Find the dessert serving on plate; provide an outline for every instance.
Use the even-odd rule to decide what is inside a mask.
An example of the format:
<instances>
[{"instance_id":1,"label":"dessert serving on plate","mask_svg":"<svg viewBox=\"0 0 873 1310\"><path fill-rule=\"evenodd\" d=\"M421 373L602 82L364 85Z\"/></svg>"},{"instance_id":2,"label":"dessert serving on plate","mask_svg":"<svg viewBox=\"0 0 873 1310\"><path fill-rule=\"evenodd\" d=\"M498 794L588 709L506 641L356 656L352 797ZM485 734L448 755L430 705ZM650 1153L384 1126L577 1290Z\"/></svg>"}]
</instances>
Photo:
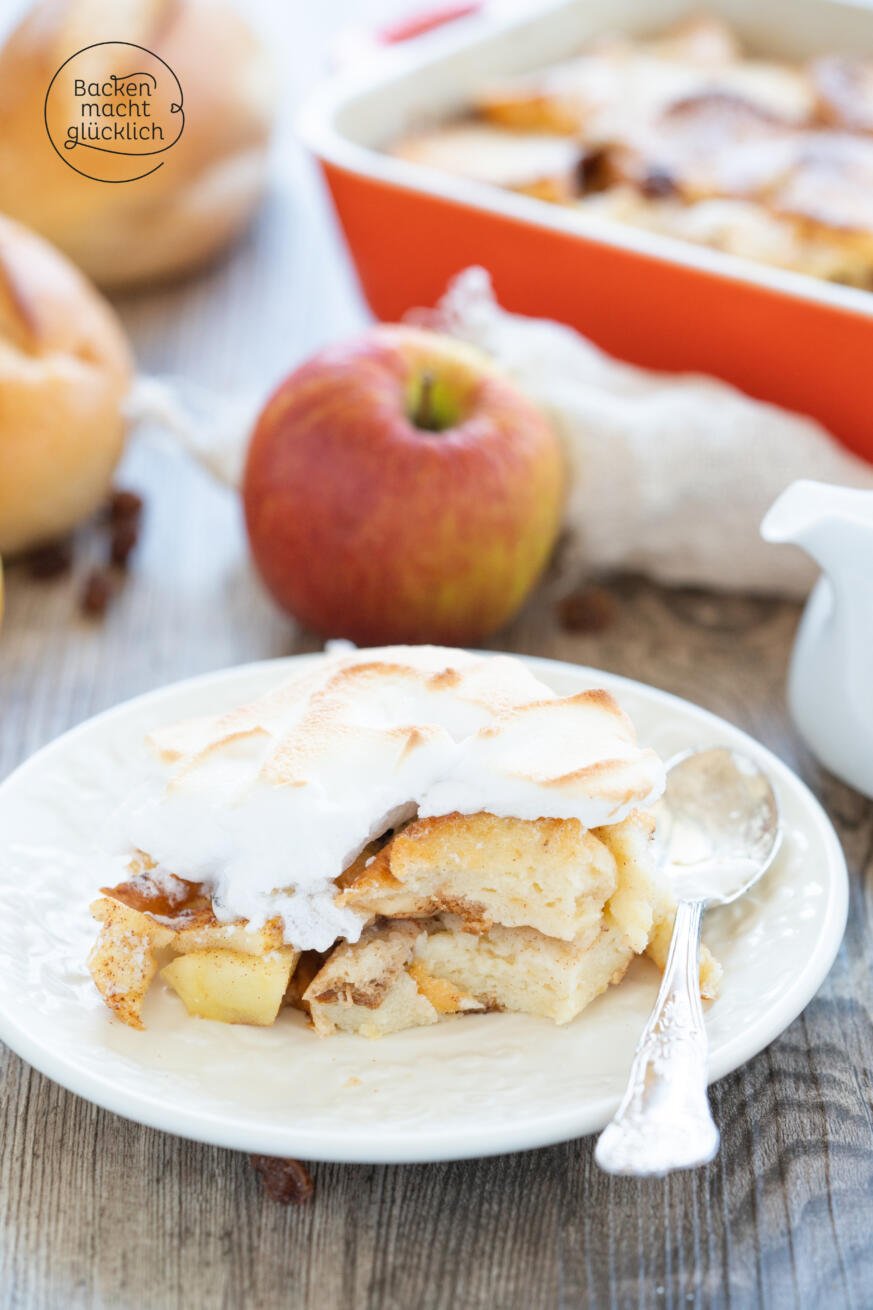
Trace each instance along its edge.
<instances>
[{"instance_id":1,"label":"dessert serving on plate","mask_svg":"<svg viewBox=\"0 0 873 1310\"><path fill-rule=\"evenodd\" d=\"M434 647L395 647L328 655L252 703L224 713L157 729L151 736L157 770L116 816L125 876L91 907L102 929L89 961L93 979L111 1010L128 1025L142 1027L142 1003L157 974L176 991L191 1014L228 1022L271 1024L285 1004L306 1010L317 1033L352 1032L374 1036L466 1013L512 1009L566 1022L623 975L634 956L645 952L662 967L675 908L659 877L652 806L663 790L664 768L653 751L638 746L632 724L607 692L594 690L560 698L517 660ZM717 987L719 966L704 952L700 988L709 997Z\"/></svg>"},{"instance_id":2,"label":"dessert serving on plate","mask_svg":"<svg viewBox=\"0 0 873 1310\"><path fill-rule=\"evenodd\" d=\"M802 63L751 57L721 18L699 16L656 38L603 37L569 59L532 73L482 85L465 118L411 131L389 148L404 160L579 209L583 213L625 223L832 281L865 288L873 288L873 59L830 53Z\"/></svg>"}]
</instances>

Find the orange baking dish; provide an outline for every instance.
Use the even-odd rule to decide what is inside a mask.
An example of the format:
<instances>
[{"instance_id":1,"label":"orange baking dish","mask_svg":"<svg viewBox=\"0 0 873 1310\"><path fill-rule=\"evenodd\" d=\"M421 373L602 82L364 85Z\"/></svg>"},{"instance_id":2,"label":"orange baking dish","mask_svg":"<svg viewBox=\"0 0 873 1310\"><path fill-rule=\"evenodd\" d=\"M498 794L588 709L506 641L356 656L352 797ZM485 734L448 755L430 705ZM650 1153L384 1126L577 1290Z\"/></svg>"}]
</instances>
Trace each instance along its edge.
<instances>
[{"instance_id":1,"label":"orange baking dish","mask_svg":"<svg viewBox=\"0 0 873 1310\"><path fill-rule=\"evenodd\" d=\"M649 35L700 7L661 0L560 0L508 18L476 13L401 48L385 51L364 68L338 76L320 90L301 115L301 134L321 164L370 305L380 319L395 320L412 307L434 304L454 274L474 263L489 268L500 303L518 313L549 317L571 324L616 356L650 368L712 373L761 398L816 417L849 447L873 462L873 292L840 286L589 216L524 196L438 173L387 155L380 149L410 127L433 123L465 106L482 81L566 58L590 38L607 30ZM837 0L713 0L706 8L728 20L752 51L794 60L834 49L873 54L873 9Z\"/></svg>"}]
</instances>

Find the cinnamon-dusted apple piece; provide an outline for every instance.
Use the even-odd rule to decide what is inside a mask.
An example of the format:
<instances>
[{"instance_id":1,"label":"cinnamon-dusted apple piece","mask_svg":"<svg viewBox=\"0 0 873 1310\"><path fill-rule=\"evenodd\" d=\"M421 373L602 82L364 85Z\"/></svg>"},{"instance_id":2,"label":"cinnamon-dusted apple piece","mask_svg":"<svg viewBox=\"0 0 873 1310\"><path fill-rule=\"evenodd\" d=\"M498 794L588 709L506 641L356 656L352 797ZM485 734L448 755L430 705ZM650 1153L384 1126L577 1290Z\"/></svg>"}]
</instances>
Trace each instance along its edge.
<instances>
[{"instance_id":1,"label":"cinnamon-dusted apple piece","mask_svg":"<svg viewBox=\"0 0 873 1310\"><path fill-rule=\"evenodd\" d=\"M190 1015L222 1022L269 1026L275 1021L282 1003L298 953L288 946L258 956L248 952L223 949L202 950L179 956L161 969L161 977L178 993Z\"/></svg>"},{"instance_id":2,"label":"cinnamon-dusted apple piece","mask_svg":"<svg viewBox=\"0 0 873 1310\"><path fill-rule=\"evenodd\" d=\"M130 1026L142 1028L141 1008L147 992L160 967L161 977L177 992L192 1015L234 1023L270 1024L275 1020L300 953L285 945L280 920L272 920L254 930L244 921L220 923L202 886L155 870L146 856L134 860L130 879L105 892L91 907L93 916L104 926L89 959L89 968L100 993L115 1015Z\"/></svg>"},{"instance_id":3,"label":"cinnamon-dusted apple piece","mask_svg":"<svg viewBox=\"0 0 873 1310\"><path fill-rule=\"evenodd\" d=\"M141 1008L159 966L159 952L168 946L173 938L173 931L145 914L118 901L103 896L91 906L92 914L102 926L98 939L88 958L88 967L94 982L106 1004L119 1019L130 1027L142 1029Z\"/></svg>"}]
</instances>

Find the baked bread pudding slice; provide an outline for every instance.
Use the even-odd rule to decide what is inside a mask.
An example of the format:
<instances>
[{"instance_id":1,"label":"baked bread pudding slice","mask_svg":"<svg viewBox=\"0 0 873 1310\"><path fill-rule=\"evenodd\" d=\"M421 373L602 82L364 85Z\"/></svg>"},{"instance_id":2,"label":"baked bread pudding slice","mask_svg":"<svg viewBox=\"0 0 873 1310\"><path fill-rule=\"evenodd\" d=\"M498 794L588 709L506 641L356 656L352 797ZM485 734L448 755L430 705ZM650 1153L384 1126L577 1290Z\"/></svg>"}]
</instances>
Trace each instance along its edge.
<instances>
[{"instance_id":1,"label":"baked bread pudding slice","mask_svg":"<svg viewBox=\"0 0 873 1310\"><path fill-rule=\"evenodd\" d=\"M487 857L486 879L522 892L492 900L488 913L470 915L466 897L456 897L454 887L464 879L463 852L483 851L479 836L492 825L450 823L452 831L440 834L435 860L416 852L415 871L429 889L409 916L377 918L356 943L339 946L316 973L300 998L318 1032L327 1036L339 1031L374 1037L409 1027L436 1023L442 1016L495 1010L530 1013L564 1025L611 985L620 982L636 954L646 953L662 968L672 926L673 906L660 887L653 846L654 826L650 816L637 813L592 839L604 855L587 866L589 881L583 897L593 909L577 920L566 898L567 889L578 890L586 875L578 866L579 833L576 821L492 821L504 830ZM552 852L551 878L536 888L535 902L549 895L551 882L565 908L557 910L558 936L519 920L535 852L547 855L550 846L563 848ZM414 824L391 841L369 868L381 865L380 886L366 894L367 902L394 909L378 899L399 852L399 867L408 870L406 847ZM717 993L720 969L704 946L701 959L701 993L709 999ZM565 886L555 874L561 864L573 875ZM347 899L366 877L366 869L343 895ZM468 877L481 889L480 873L473 868ZM460 914L449 911L459 901Z\"/></svg>"},{"instance_id":2,"label":"baked bread pudding slice","mask_svg":"<svg viewBox=\"0 0 873 1310\"><path fill-rule=\"evenodd\" d=\"M157 977L177 994L191 1015L229 1023L272 1024L284 1005L305 1009L316 1032L379 1035L457 1015L495 1010L522 1011L565 1024L625 972L634 955L647 953L662 966L674 907L660 879L651 806L663 787L663 767L654 752L638 746L631 723L607 693L596 690L560 698L516 660L427 647L403 647L326 657L261 699L226 713L160 729L152 737L159 775L120 815L128 866L124 880L106 888L91 908L102 929L88 963L97 988L118 1020L141 1028L143 1000ZM701 991L713 995L718 967L704 956Z\"/></svg>"}]
</instances>

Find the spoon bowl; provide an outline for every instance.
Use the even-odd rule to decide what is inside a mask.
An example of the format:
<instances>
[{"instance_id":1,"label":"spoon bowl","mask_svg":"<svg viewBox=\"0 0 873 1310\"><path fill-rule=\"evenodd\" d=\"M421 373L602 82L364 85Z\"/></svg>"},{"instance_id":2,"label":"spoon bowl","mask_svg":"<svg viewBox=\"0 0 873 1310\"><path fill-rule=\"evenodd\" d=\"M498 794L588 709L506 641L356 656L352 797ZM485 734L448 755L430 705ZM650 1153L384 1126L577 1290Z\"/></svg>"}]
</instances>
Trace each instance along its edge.
<instances>
[{"instance_id":1,"label":"spoon bowl","mask_svg":"<svg viewBox=\"0 0 873 1310\"><path fill-rule=\"evenodd\" d=\"M665 794L658 807L658 827L665 847L664 870L677 900L700 900L710 903L727 904L745 893L770 866L782 841L778 802L769 780L750 759L724 746L684 752L669 763Z\"/></svg>"},{"instance_id":2,"label":"spoon bowl","mask_svg":"<svg viewBox=\"0 0 873 1310\"><path fill-rule=\"evenodd\" d=\"M598 1139L594 1159L607 1172L645 1176L708 1163L718 1151L719 1133L711 1114L706 1091L707 1041L700 995L699 942L702 913L709 903L727 904L747 891L770 866L782 839L778 804L770 781L750 759L728 748L716 747L688 752L675 758L669 766L665 793L660 805L658 829L664 846L664 870L677 902L671 945L657 1000L637 1047L625 1096L614 1118Z\"/></svg>"}]
</instances>

